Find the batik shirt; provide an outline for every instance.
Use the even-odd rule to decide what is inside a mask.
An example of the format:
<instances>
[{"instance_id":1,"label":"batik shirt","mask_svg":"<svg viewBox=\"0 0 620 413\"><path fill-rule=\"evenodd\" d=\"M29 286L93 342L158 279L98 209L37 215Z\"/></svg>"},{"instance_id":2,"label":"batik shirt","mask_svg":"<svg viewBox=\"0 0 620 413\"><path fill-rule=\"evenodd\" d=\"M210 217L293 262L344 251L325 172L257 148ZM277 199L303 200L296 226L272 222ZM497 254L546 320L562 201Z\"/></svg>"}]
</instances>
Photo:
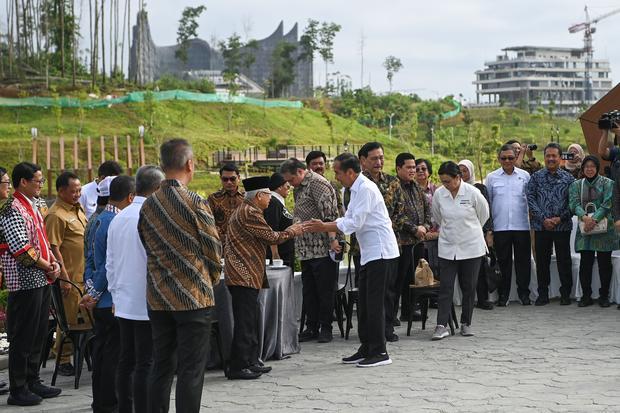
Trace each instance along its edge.
<instances>
[{"instance_id":1,"label":"batik shirt","mask_svg":"<svg viewBox=\"0 0 620 413\"><path fill-rule=\"evenodd\" d=\"M572 227L572 215L569 208L569 188L574 180L573 176L569 173L559 168L554 174L545 168L532 174L526 188L527 197L530 214L530 220L531 228L536 231L542 231L546 230L543 225L545 219L553 217L561 217L561 222L551 231L571 231Z\"/></svg>"},{"instance_id":2,"label":"batik shirt","mask_svg":"<svg viewBox=\"0 0 620 413\"><path fill-rule=\"evenodd\" d=\"M406 182L399 179L405 200L404 207L404 211L405 221L403 230L399 231L398 236L399 245L414 245L421 241L415 236L418 226L424 226L428 231L431 227L431 209L426 196L421 188L414 182Z\"/></svg>"}]
</instances>

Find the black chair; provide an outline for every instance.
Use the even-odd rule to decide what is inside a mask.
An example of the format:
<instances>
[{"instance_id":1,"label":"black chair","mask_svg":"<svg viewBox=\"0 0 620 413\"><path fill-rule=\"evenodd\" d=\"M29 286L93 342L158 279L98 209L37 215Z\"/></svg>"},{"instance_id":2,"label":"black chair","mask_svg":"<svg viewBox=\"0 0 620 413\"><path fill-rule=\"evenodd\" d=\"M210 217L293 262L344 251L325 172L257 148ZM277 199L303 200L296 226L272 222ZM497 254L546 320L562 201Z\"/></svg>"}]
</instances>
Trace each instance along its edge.
<instances>
[{"instance_id":1,"label":"black chair","mask_svg":"<svg viewBox=\"0 0 620 413\"><path fill-rule=\"evenodd\" d=\"M352 257L349 252L348 261L348 265L345 283L345 290L347 285L349 286L349 290L347 292L347 302L346 315L347 321L346 328L345 339L348 340L350 331L353 327L352 322L353 310L354 304L357 307L359 300L359 289L353 286L353 281L351 267L351 261ZM358 315L359 318L359 312Z\"/></svg>"},{"instance_id":2,"label":"black chair","mask_svg":"<svg viewBox=\"0 0 620 413\"><path fill-rule=\"evenodd\" d=\"M78 389L84 360L86 358L90 370L90 340L94 337L93 328L93 321L89 311L85 311L88 321L77 325L69 325L66 316L60 282L64 282L70 284L72 288L78 291L80 298L83 296L81 289L71 281L61 279L57 279L51 286L52 292L51 296L52 300L52 313L60 330L60 339L59 349L57 353L54 371L52 376L51 385L55 385L61 358L63 354L63 347L65 342L70 341L73 346L73 358L75 373L74 389Z\"/></svg>"},{"instance_id":3,"label":"black chair","mask_svg":"<svg viewBox=\"0 0 620 413\"><path fill-rule=\"evenodd\" d=\"M44 348L42 354L41 352L40 366L44 368L46 367L47 360L49 359L50 353L53 346L54 340L54 334L56 331L57 326L56 319L50 314L48 322L48 334L46 339Z\"/></svg>"},{"instance_id":4,"label":"black chair","mask_svg":"<svg viewBox=\"0 0 620 413\"><path fill-rule=\"evenodd\" d=\"M420 303L420 307L422 322L422 330L425 330L426 323L429 305L429 301L433 299L438 299L440 287L439 283L433 285L420 287L410 283L409 295L410 293L410 306L407 330L407 336L410 336L411 329L413 320L413 316L416 303ZM454 304L451 304L451 311L449 321L450 330L452 335L455 335L455 328L459 328L458 322L456 320L456 313Z\"/></svg>"}]
</instances>

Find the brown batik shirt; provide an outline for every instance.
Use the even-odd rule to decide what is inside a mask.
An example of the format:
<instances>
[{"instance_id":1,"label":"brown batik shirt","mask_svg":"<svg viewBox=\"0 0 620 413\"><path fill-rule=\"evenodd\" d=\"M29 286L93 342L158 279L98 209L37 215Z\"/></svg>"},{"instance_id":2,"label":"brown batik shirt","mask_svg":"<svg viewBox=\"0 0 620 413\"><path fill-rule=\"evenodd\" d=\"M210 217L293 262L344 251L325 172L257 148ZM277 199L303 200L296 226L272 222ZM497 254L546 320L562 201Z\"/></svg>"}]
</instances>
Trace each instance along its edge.
<instances>
[{"instance_id":1,"label":"brown batik shirt","mask_svg":"<svg viewBox=\"0 0 620 413\"><path fill-rule=\"evenodd\" d=\"M222 189L210 195L207 199L212 212L215 219L215 223L222 243L226 243L227 226L229 219L232 214L243 201L244 197L243 193L239 190L234 193L229 193L223 189Z\"/></svg>"},{"instance_id":2,"label":"brown batik shirt","mask_svg":"<svg viewBox=\"0 0 620 413\"><path fill-rule=\"evenodd\" d=\"M308 170L300 185L294 189L294 194L295 206L293 216L294 222L302 222L314 219L319 219L325 222L331 222L336 220L339 216L335 191L330 182L321 175ZM327 233L305 233L301 236L296 238L295 242L297 254L300 260L306 260L325 257L329 256L330 245L329 238Z\"/></svg>"}]
</instances>

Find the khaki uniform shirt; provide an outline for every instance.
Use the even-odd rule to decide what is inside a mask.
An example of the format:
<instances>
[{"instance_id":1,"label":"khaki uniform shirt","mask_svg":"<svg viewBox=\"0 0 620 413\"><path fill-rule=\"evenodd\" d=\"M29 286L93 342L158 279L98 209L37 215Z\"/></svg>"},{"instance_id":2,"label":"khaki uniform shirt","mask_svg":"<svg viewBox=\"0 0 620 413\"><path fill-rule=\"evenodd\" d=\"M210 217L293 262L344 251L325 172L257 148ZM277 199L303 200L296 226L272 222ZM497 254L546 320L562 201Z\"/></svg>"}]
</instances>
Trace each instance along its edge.
<instances>
[{"instance_id":1,"label":"khaki uniform shirt","mask_svg":"<svg viewBox=\"0 0 620 413\"><path fill-rule=\"evenodd\" d=\"M71 281L78 283L83 283L84 263L84 241L85 229L87 220L81 204L72 205L65 202L58 198L49 210L45 218L45 226L50 245L58 247L63 257L63 264Z\"/></svg>"}]
</instances>

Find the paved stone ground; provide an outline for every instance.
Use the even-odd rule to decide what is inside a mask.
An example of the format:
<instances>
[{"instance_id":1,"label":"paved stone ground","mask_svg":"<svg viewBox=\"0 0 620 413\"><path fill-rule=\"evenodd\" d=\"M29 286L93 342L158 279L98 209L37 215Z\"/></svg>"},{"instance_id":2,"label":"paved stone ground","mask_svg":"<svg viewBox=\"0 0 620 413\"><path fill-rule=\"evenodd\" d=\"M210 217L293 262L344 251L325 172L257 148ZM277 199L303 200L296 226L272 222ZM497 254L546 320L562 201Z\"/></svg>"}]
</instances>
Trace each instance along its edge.
<instances>
[{"instance_id":1,"label":"paved stone ground","mask_svg":"<svg viewBox=\"0 0 620 413\"><path fill-rule=\"evenodd\" d=\"M204 412L282 412L286 411L439 412L467 411L484 412L620 412L620 312L614 306L604 310L596 306L585 308L561 307L556 300L546 307L524 307L514 303L507 307L488 311L476 310L474 314L475 337L465 338L458 335L436 342L430 342L435 316L433 311L426 331L422 331L418 322L408 338L404 326L398 329L401 341L387 346L394 363L389 366L366 369L340 364L340 357L352 354L358 345L355 333L348 342L338 337L330 344L304 343L302 352L286 360L268 362L275 370L256 381L227 381L221 371L207 371L202 401ZM67 378L61 378L62 395L35 408L24 409L1 407L2 412L69 412L90 410L90 377L87 371L77 392ZM48 382L52 372L48 365L42 375ZM0 378L6 379L7 373L2 371Z\"/></svg>"}]
</instances>

